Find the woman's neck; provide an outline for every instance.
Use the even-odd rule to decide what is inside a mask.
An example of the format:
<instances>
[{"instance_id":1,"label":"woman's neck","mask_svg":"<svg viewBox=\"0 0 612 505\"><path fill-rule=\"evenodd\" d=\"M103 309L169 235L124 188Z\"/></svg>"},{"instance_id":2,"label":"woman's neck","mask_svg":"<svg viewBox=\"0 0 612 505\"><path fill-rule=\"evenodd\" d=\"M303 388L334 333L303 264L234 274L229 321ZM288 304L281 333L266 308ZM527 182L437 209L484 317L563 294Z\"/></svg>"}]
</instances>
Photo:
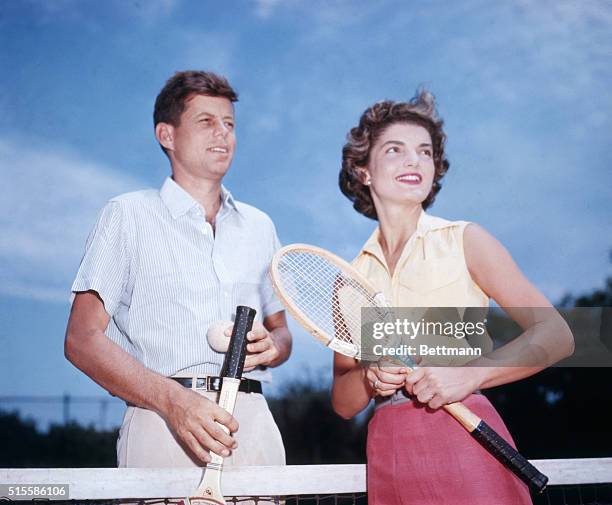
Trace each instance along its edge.
<instances>
[{"instance_id":1,"label":"woman's neck","mask_svg":"<svg viewBox=\"0 0 612 505\"><path fill-rule=\"evenodd\" d=\"M377 210L380 232L379 241L390 273L393 274L396 265L402 253L407 242L416 230L419 219L423 210L419 203L409 207L403 206L395 206L387 205L382 208Z\"/></svg>"}]
</instances>

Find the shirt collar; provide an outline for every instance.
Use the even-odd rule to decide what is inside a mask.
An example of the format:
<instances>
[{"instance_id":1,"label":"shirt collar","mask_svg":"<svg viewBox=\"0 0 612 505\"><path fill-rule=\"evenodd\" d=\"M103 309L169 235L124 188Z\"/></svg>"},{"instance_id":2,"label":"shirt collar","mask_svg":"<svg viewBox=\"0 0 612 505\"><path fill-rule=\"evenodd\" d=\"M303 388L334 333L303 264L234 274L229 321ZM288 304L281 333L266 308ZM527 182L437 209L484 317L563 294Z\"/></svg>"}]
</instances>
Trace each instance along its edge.
<instances>
[{"instance_id":1,"label":"shirt collar","mask_svg":"<svg viewBox=\"0 0 612 505\"><path fill-rule=\"evenodd\" d=\"M170 212L174 219L180 217L196 206L200 206L198 202L186 191L177 183L171 177L167 177L160 190L160 197ZM230 192L222 185L221 190L222 209L231 208L239 212L234 199Z\"/></svg>"},{"instance_id":2,"label":"shirt collar","mask_svg":"<svg viewBox=\"0 0 612 505\"><path fill-rule=\"evenodd\" d=\"M415 234L418 239L426 236L431 231L442 229L447 227L452 223L444 219L429 215L424 211L422 211L417 222ZM371 254L379 258L385 258L379 241L380 233L380 228L377 227L361 249L360 254L367 253Z\"/></svg>"}]
</instances>

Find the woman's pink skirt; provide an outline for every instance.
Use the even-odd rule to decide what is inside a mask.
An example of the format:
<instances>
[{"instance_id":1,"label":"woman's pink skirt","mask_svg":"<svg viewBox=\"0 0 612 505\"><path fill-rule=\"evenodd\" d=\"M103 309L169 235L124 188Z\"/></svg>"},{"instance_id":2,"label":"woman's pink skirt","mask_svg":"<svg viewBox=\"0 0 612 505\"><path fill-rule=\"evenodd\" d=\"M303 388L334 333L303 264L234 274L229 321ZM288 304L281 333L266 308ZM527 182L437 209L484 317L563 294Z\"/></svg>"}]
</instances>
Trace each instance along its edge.
<instances>
[{"instance_id":1,"label":"woman's pink skirt","mask_svg":"<svg viewBox=\"0 0 612 505\"><path fill-rule=\"evenodd\" d=\"M397 405L388 405L378 409L368 427L367 454L368 459L367 472L368 496L369 503L375 505L403 504L408 505L523 505L532 504L527 486L484 449L458 422L442 409L434 411L413 400ZM499 434L514 446L514 442L497 411L483 395L473 394L462 402Z\"/></svg>"}]
</instances>

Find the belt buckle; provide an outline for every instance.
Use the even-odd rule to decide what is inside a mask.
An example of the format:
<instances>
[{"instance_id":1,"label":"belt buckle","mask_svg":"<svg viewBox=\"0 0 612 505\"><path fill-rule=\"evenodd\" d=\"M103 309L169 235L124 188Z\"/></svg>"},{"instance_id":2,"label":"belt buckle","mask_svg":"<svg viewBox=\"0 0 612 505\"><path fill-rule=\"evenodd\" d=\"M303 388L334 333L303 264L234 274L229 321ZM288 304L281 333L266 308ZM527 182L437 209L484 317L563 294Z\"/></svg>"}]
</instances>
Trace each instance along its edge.
<instances>
[{"instance_id":1,"label":"belt buckle","mask_svg":"<svg viewBox=\"0 0 612 505\"><path fill-rule=\"evenodd\" d=\"M206 379L206 390L209 391L220 391L221 389L222 381L221 377L211 376L207 376Z\"/></svg>"}]
</instances>

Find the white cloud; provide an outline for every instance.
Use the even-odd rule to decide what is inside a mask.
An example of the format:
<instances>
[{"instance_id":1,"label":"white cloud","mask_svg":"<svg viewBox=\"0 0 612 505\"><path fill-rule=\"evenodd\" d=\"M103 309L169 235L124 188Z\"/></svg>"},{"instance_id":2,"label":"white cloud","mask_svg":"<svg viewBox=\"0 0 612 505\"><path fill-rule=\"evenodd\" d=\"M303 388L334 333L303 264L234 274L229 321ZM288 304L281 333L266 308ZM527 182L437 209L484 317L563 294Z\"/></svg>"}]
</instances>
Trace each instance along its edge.
<instances>
[{"instance_id":1,"label":"white cloud","mask_svg":"<svg viewBox=\"0 0 612 505\"><path fill-rule=\"evenodd\" d=\"M593 182L609 180L608 169L601 160L589 160L587 169L582 159L583 150L544 136L533 137L519 124L510 124L502 119L490 119L450 132L449 137L462 148L453 155L451 168L435 209L451 209L455 217L477 220L502 241L531 280L555 301L565 292L581 292L599 286L609 269L608 251L612 246L612 225L609 219L609 185Z\"/></svg>"},{"instance_id":2,"label":"white cloud","mask_svg":"<svg viewBox=\"0 0 612 505\"><path fill-rule=\"evenodd\" d=\"M149 25L166 20L177 8L180 4L179 0L111 0L96 6L98 19L108 16L112 19L115 17L127 19L133 18L141 20L144 24ZM76 23L84 23L91 22L92 16L92 6L90 2L84 2L80 0L24 0L19 7L27 6L29 16L44 24L55 24L59 21L64 21Z\"/></svg>"},{"instance_id":3,"label":"white cloud","mask_svg":"<svg viewBox=\"0 0 612 505\"><path fill-rule=\"evenodd\" d=\"M206 32L182 27L174 32L168 35L169 40L173 40L177 50L175 57L177 70L191 69L212 71L228 77L232 83L232 78L236 71L233 64L234 60L233 55L237 46L236 34L226 32L212 31Z\"/></svg>"},{"instance_id":4,"label":"white cloud","mask_svg":"<svg viewBox=\"0 0 612 505\"><path fill-rule=\"evenodd\" d=\"M164 20L173 13L179 4L179 0L141 0L141 1L133 1L130 7L131 12L142 18L146 23L154 23L160 20ZM122 1L118 4L120 9L121 8L126 6L125 2Z\"/></svg>"},{"instance_id":5,"label":"white cloud","mask_svg":"<svg viewBox=\"0 0 612 505\"><path fill-rule=\"evenodd\" d=\"M308 29L305 41L318 43L340 34L347 28L372 19L376 11L389 2L360 2L357 6L354 0L253 0L255 15L261 19L268 20L282 13L300 20Z\"/></svg>"},{"instance_id":6,"label":"white cloud","mask_svg":"<svg viewBox=\"0 0 612 505\"><path fill-rule=\"evenodd\" d=\"M447 46L449 61L456 62L457 75L462 77L469 75L479 83L472 87L472 93L479 96L486 90L507 103L517 103L527 95L531 97L553 98L563 102L581 100L607 90L603 74L610 76L610 66L603 62L612 51L612 40L609 35L609 28L612 23L612 6L603 2L563 0L555 2L534 2L525 0L517 4L483 4L478 0L460 3L453 15L460 19L469 19L470 13L476 11L484 20L491 19L490 25L483 21L483 29L479 33L457 32Z\"/></svg>"},{"instance_id":7,"label":"white cloud","mask_svg":"<svg viewBox=\"0 0 612 505\"><path fill-rule=\"evenodd\" d=\"M346 74L353 75L358 68L351 68L350 63L358 65L363 61L390 60L384 79L405 79L405 74L418 81L432 78L431 65L435 63L438 68L433 73L476 99L489 93L508 105L523 101L525 95L568 102L600 95L611 105L607 88L612 70L607 60L612 51L612 39L609 35L612 24L612 6L609 2L564 0L553 2L536 2L526 0L516 3L493 3L482 0L465 0L461 2L432 2L421 5L409 5L404 2L385 1L361 3L356 7L354 2L343 0L305 2L299 1L282 3L276 0L258 0L255 4L269 16L280 11L280 6L295 19L299 17L301 29L298 33L303 47L318 52L321 58L346 66Z\"/></svg>"},{"instance_id":8,"label":"white cloud","mask_svg":"<svg viewBox=\"0 0 612 505\"><path fill-rule=\"evenodd\" d=\"M272 16L277 8L282 4L283 0L254 0L255 10L255 14L261 18L266 19Z\"/></svg>"},{"instance_id":9,"label":"white cloud","mask_svg":"<svg viewBox=\"0 0 612 505\"><path fill-rule=\"evenodd\" d=\"M253 125L253 129L257 131L274 132L279 132L281 125L281 119L279 115L273 114L266 115L260 115L255 121Z\"/></svg>"},{"instance_id":10,"label":"white cloud","mask_svg":"<svg viewBox=\"0 0 612 505\"><path fill-rule=\"evenodd\" d=\"M83 252L86 237L93 225L99 211L108 199L115 195L142 187L138 181L111 168L87 159L67 149L42 145L31 139L0 138L0 169L4 176L5 183L0 192L0 226L3 232L0 238L0 278L0 293L9 296L46 300L64 301L68 299L69 287Z\"/></svg>"}]
</instances>

